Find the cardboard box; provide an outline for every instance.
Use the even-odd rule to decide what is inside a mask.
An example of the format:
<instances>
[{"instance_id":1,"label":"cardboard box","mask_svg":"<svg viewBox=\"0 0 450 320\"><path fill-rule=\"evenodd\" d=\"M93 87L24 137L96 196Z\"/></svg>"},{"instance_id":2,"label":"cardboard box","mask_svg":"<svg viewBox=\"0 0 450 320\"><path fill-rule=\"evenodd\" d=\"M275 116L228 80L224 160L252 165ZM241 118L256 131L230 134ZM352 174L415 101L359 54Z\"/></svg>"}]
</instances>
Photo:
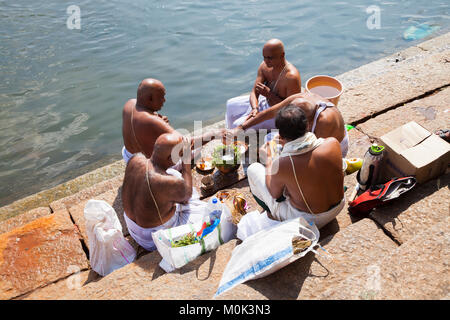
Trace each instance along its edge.
<instances>
[{"instance_id":1,"label":"cardboard box","mask_svg":"<svg viewBox=\"0 0 450 320\"><path fill-rule=\"evenodd\" d=\"M445 173L450 162L450 144L413 121L406 124L380 137L381 145L385 146L385 151L382 175L385 181L393 177L415 176L418 183L423 183L444 173Z\"/></svg>"}]
</instances>

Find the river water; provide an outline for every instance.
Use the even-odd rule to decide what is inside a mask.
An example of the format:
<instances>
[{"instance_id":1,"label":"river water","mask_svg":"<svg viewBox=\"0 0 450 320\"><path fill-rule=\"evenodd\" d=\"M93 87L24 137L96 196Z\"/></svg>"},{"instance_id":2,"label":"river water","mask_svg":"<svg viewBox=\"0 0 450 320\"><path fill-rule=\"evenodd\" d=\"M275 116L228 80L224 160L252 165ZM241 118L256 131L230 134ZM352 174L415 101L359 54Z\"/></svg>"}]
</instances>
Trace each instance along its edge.
<instances>
[{"instance_id":1,"label":"river water","mask_svg":"<svg viewBox=\"0 0 450 320\"><path fill-rule=\"evenodd\" d=\"M287 59L300 70L303 85L308 78L316 74L337 75L425 40L406 41L402 34L410 27L425 23L434 27L432 37L450 30L450 2L441 0L417 1L331 1L204 0L187 1L177 0L94 1L78 0L74 2L57 1L1 0L0 8L0 206L41 190L57 185L100 166L121 158L121 110L126 100L135 97L137 86L142 79L152 77L160 79L167 89L166 103L162 110L169 118L173 127L192 130L194 120L202 120L204 126L223 119L226 99L250 91L260 62L262 45L270 38L278 38L284 41ZM66 11L71 4L79 8L79 30L72 11Z\"/></svg>"}]
</instances>

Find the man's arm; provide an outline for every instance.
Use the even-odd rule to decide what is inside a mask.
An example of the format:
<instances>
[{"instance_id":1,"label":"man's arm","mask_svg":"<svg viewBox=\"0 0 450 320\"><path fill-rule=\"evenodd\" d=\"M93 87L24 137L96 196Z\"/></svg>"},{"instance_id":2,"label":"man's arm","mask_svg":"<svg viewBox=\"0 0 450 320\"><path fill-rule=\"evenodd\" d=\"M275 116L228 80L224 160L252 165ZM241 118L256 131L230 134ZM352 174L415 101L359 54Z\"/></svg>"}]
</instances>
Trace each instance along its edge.
<instances>
[{"instance_id":1,"label":"man's arm","mask_svg":"<svg viewBox=\"0 0 450 320\"><path fill-rule=\"evenodd\" d=\"M264 82L265 78L262 69L263 62L259 67L257 72L257 76L254 85L250 94L250 104L252 108L252 113L254 110L256 114L258 111L259 104L258 103L259 94L256 89L258 84Z\"/></svg>"},{"instance_id":2,"label":"man's arm","mask_svg":"<svg viewBox=\"0 0 450 320\"><path fill-rule=\"evenodd\" d=\"M241 129L245 130L250 127L269 119L275 118L277 112L285 106L289 105L294 99L301 97L302 93L298 93L290 96L285 99L279 103L271 107L260 112L254 117L246 121L241 125Z\"/></svg>"},{"instance_id":3,"label":"man's arm","mask_svg":"<svg viewBox=\"0 0 450 320\"><path fill-rule=\"evenodd\" d=\"M192 196L192 175L190 163L182 165L182 178L177 177L169 175L160 175L159 180L161 184L164 188L163 195L166 200L171 201L178 203L187 203Z\"/></svg>"},{"instance_id":4,"label":"man's arm","mask_svg":"<svg viewBox=\"0 0 450 320\"><path fill-rule=\"evenodd\" d=\"M268 188L269 192L274 199L280 198L283 194L284 187L285 185L281 176L280 167L280 158L276 158L273 162L271 157L268 157L268 160L266 164L266 175L265 179L267 188Z\"/></svg>"}]
</instances>

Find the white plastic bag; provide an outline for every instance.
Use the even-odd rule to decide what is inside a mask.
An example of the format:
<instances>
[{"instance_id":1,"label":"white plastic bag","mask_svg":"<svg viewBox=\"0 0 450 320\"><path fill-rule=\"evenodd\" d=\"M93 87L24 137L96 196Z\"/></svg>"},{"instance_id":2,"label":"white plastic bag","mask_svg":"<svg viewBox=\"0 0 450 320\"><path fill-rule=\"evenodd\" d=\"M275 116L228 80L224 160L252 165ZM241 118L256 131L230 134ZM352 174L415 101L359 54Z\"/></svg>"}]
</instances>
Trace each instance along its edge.
<instances>
[{"instance_id":1,"label":"white plastic bag","mask_svg":"<svg viewBox=\"0 0 450 320\"><path fill-rule=\"evenodd\" d=\"M203 222L210 222L208 215L205 215L204 219L196 223L191 223L167 229L159 230L151 234L159 253L163 259L159 265L165 272L171 272L185 265L199 256L204 253L215 249L220 245L234 238L236 234L236 226L231 223L231 218L228 210L223 210L227 207L222 204L222 211L219 224L212 232L203 237L202 241L190 245L179 247L171 247L173 242L192 232L197 232L202 228Z\"/></svg>"},{"instance_id":2,"label":"white plastic bag","mask_svg":"<svg viewBox=\"0 0 450 320\"><path fill-rule=\"evenodd\" d=\"M267 215L267 212L259 213L258 209L248 213L241 218L237 226L237 238L243 241L248 237L255 233L256 233L264 229L269 228L282 222L270 219Z\"/></svg>"},{"instance_id":3,"label":"white plastic bag","mask_svg":"<svg viewBox=\"0 0 450 320\"><path fill-rule=\"evenodd\" d=\"M319 229L313 224L309 224L304 218L300 217L285 221L268 228L262 230L246 238L240 245L236 246L228 263L225 269L217 291L215 297L246 281L264 277L282 268L305 255L310 251L316 246L320 236ZM292 244L292 239L298 237L305 239L310 240L311 244L301 252L294 254L294 248Z\"/></svg>"},{"instance_id":4,"label":"white plastic bag","mask_svg":"<svg viewBox=\"0 0 450 320\"><path fill-rule=\"evenodd\" d=\"M136 253L132 246L125 239L122 232L122 227L115 211L109 204L102 200L89 200L84 209L84 214L86 221L86 227L89 240L89 258L92 269L99 274L104 276L119 268L133 261L136 257Z\"/></svg>"}]
</instances>

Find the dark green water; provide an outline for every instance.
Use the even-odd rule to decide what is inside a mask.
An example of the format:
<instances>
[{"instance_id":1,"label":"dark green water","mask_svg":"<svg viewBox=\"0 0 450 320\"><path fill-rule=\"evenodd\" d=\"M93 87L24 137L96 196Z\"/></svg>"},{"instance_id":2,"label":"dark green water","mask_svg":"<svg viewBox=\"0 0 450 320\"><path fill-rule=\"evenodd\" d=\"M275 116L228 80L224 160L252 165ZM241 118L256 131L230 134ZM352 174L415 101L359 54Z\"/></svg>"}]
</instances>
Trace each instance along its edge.
<instances>
[{"instance_id":1,"label":"dark green water","mask_svg":"<svg viewBox=\"0 0 450 320\"><path fill-rule=\"evenodd\" d=\"M441 27L432 36L449 32L449 1L271 1L213 0L175 1L82 1L70 2L49 0L44 2L18 0L0 2L0 206L71 179L95 167L119 159L122 145L121 128L121 110L126 100L135 97L138 82L147 77L159 78L165 84L167 92L163 113L168 115L174 128L193 129L193 120L202 120L205 125L224 119L225 100L251 89L261 57L261 47L269 38L279 38L285 43L287 59L301 71L303 85L310 76L317 74L337 75L417 43L403 39L403 31L422 22ZM80 8L80 30L67 28L67 7L73 3ZM366 24L369 15L365 9L376 4L380 9L380 29L369 29Z\"/></svg>"}]
</instances>

